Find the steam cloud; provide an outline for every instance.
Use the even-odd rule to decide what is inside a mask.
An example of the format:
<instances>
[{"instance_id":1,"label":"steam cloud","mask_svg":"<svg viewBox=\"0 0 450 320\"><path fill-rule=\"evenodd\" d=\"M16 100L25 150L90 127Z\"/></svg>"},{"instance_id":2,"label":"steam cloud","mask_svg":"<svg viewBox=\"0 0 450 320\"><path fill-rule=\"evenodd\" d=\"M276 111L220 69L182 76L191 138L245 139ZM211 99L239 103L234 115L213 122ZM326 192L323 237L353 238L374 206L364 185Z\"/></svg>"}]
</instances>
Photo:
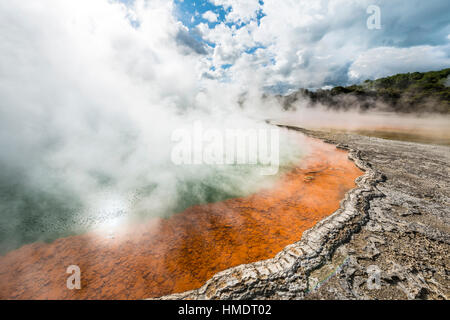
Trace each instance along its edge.
<instances>
[{"instance_id":1,"label":"steam cloud","mask_svg":"<svg viewBox=\"0 0 450 320\"><path fill-rule=\"evenodd\" d=\"M222 24L210 30L202 23L197 30L204 39L219 43L214 50L192 37L188 29L174 18L172 1L158 0L147 1L135 0L132 8L116 1L76 1L64 0L12 1L0 0L0 187L0 254L29 242L53 239L103 225L110 226L117 221L153 216L167 216L194 204L221 200L254 192L271 184L274 178L260 176L258 167L176 166L170 161L172 132L198 120L214 129L273 128L263 121L267 118L289 120L308 127L328 126L340 121L346 125L353 119L362 125L377 121L354 112L346 114L304 107L301 100L296 112L280 113L280 104L273 98L264 98L260 88L276 86L283 79L289 83L319 85L335 73L341 58L331 64L322 63L323 43L316 48L302 30L309 29L297 15L305 10L292 10L290 2L264 1L264 11L267 15L259 29L255 21L236 31L237 37L231 36L234 31ZM299 159L307 150L299 148L298 139L284 131L280 137L280 157L282 170ZM261 4L255 0L256 7L236 3L228 18L232 21L251 21ZM254 55L234 53L261 43L266 47L257 49ZM314 22L313 31L322 32L323 18ZM218 66L224 63L235 63L226 71L221 68L211 68L213 62ZM304 53L293 47L293 43L314 49ZM295 7L311 6L312 13L316 11L315 3L298 3ZM340 1L331 1L331 8L340 7ZM448 59L444 56L437 65L447 65ZM367 61L372 55L360 56L359 61ZM354 20L352 10L342 13ZM301 72L306 65L312 65L310 72ZM344 50L353 52L353 43ZM313 56L321 61L312 64ZM364 70L358 76L373 72ZM239 39L247 44L234 44ZM329 39L322 36L312 38ZM214 1L223 4L230 2Z\"/></svg>"},{"instance_id":2,"label":"steam cloud","mask_svg":"<svg viewBox=\"0 0 450 320\"><path fill-rule=\"evenodd\" d=\"M198 76L202 61L197 58L205 52L200 44L189 38L186 30L172 16L172 3L165 1L137 2L133 13L123 4L106 1L60 1L44 0L32 2L0 2L0 165L0 253L37 240L52 240L58 237L79 232L119 219L142 216L164 216L200 202L215 201L252 192L271 182L250 168L176 167L170 161L172 131L190 122L200 120L216 128L236 127L240 128L269 126L253 116L254 110L247 108L244 112L238 103L241 87L207 80L199 81ZM282 153L289 148L289 138L284 138ZM248 89L249 97L261 96L256 90ZM300 154L285 155L285 164Z\"/></svg>"}]
</instances>

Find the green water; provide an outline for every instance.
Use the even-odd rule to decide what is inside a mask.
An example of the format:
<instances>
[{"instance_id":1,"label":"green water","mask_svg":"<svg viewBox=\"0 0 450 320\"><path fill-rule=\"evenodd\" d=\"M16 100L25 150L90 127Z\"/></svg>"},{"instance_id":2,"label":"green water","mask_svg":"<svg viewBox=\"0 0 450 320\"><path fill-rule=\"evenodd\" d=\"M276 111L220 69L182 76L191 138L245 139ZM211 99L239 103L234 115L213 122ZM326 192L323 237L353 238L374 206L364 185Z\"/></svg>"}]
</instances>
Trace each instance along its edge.
<instances>
[{"instance_id":1,"label":"green water","mask_svg":"<svg viewBox=\"0 0 450 320\"><path fill-rule=\"evenodd\" d=\"M260 166L211 166L197 167L169 166L163 169L177 177L172 188L150 181L144 183L136 181L136 185L130 188L122 189L114 188L121 183L109 176L92 172L90 173L98 186L92 194L74 191L56 175L51 178L46 178L42 185L33 184L17 172L5 171L0 174L0 254L2 255L23 245L38 241L50 242L58 238L85 233L112 219L123 216L141 221L157 217L167 218L194 205L217 202L232 198L247 196L265 188L269 188L285 172L300 161L303 152L298 148L288 143L281 146L280 155L281 164L277 175L269 176L260 175ZM109 196L96 207L91 207L91 199L102 198L95 193L101 195L105 192ZM126 206L116 205L116 200L124 198Z\"/></svg>"}]
</instances>

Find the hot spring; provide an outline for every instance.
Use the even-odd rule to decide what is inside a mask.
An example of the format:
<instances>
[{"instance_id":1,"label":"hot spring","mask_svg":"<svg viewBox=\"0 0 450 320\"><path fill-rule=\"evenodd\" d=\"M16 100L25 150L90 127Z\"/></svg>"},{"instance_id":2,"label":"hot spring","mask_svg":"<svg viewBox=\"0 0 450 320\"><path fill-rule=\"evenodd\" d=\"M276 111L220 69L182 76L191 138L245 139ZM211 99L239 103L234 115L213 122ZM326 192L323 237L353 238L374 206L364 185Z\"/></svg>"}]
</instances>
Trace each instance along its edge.
<instances>
[{"instance_id":1,"label":"hot spring","mask_svg":"<svg viewBox=\"0 0 450 320\"><path fill-rule=\"evenodd\" d=\"M22 215L26 216L22 223L9 225L9 232L22 241L17 247L22 246L0 258L0 281L2 285L1 298L18 299L135 299L155 297L197 288L218 272L237 265L270 258L290 244L300 240L303 231L337 210L346 192L355 187L354 180L363 173L347 157L347 153L323 142L284 130L280 153L281 165L279 173L274 176L262 176L247 168L229 168L212 172L203 171L205 175L177 182L178 193L173 205L164 215L153 215L145 211L146 198L152 199L153 186L133 195L137 200L131 201L125 196L106 191L92 199L91 214L76 215L77 205L71 205L70 198L44 202L35 209L31 198L27 206L21 207ZM81 290L67 290L66 285L66 267L77 264L81 271ZM38 217L49 209L43 219ZM75 212L72 216L64 216L68 212ZM294 154L285 150L298 150ZM80 215L86 218L77 220ZM44 239L48 242L35 241Z\"/></svg>"}]
</instances>

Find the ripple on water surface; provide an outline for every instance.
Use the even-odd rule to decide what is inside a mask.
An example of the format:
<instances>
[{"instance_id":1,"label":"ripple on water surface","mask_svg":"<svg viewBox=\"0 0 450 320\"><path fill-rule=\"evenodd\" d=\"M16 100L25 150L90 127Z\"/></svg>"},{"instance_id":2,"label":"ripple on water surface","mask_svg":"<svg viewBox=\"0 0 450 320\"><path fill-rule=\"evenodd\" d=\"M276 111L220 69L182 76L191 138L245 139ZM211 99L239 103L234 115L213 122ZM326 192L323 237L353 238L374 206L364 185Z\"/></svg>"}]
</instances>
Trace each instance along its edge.
<instances>
[{"instance_id":1,"label":"ripple on water surface","mask_svg":"<svg viewBox=\"0 0 450 320\"><path fill-rule=\"evenodd\" d=\"M37 243L27 245L0 258L0 299L139 299L159 296L198 288L216 273L234 266L274 257L284 247L299 240L303 232L337 209L346 192L355 187L355 179L363 173L348 158L346 152L317 140L307 139L312 151L295 168L284 174L273 187L247 197L230 199L215 203L193 206L167 219L153 219L147 223L108 233L92 232L82 235L59 239L49 244ZM81 270L81 290L67 290L66 285L68 265L78 265Z\"/></svg>"}]
</instances>

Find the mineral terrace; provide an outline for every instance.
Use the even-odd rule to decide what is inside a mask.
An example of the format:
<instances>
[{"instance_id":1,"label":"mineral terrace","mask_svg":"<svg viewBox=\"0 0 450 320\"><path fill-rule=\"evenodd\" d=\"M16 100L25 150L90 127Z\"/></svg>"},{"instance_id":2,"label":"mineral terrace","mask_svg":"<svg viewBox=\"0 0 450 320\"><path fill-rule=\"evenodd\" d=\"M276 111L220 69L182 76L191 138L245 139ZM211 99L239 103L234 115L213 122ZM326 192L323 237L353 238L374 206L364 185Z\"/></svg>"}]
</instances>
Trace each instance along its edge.
<instances>
[{"instance_id":1,"label":"mineral terrace","mask_svg":"<svg viewBox=\"0 0 450 320\"><path fill-rule=\"evenodd\" d=\"M450 257L450 147L387 140L350 134L327 133L288 127L333 144L340 148L349 150L349 158L366 173L357 180L357 187L346 194L339 210L304 233L301 240L287 247L272 259L235 267L217 274L198 290L162 297L162 299L446 299L450 297L450 279L449 275Z\"/></svg>"}]
</instances>

